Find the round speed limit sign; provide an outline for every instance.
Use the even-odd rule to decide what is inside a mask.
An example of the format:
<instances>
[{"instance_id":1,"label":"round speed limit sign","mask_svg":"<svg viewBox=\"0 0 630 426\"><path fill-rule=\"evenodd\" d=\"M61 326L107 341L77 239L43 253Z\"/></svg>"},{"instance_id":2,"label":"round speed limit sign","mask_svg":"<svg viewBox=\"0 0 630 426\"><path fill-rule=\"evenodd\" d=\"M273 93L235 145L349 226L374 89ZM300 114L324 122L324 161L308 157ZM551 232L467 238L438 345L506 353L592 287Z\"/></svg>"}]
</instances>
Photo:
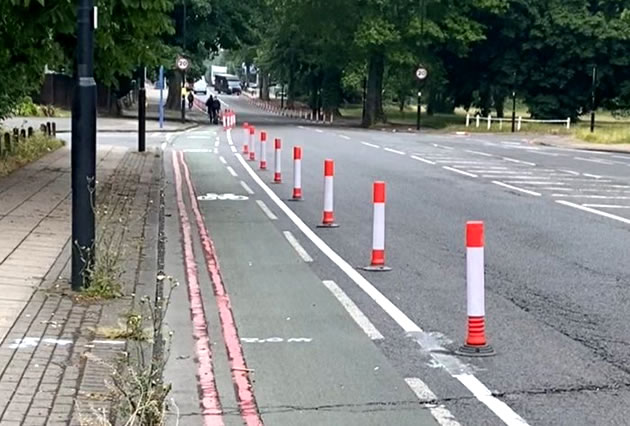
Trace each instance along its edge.
<instances>
[{"instance_id":1,"label":"round speed limit sign","mask_svg":"<svg viewBox=\"0 0 630 426\"><path fill-rule=\"evenodd\" d=\"M189 68L189 61L185 58L178 58L177 61L177 68L183 71Z\"/></svg>"},{"instance_id":2,"label":"round speed limit sign","mask_svg":"<svg viewBox=\"0 0 630 426\"><path fill-rule=\"evenodd\" d=\"M422 81L426 79L428 75L428 72L426 68L422 66L419 66L417 69L415 74L417 79L421 81Z\"/></svg>"}]
</instances>

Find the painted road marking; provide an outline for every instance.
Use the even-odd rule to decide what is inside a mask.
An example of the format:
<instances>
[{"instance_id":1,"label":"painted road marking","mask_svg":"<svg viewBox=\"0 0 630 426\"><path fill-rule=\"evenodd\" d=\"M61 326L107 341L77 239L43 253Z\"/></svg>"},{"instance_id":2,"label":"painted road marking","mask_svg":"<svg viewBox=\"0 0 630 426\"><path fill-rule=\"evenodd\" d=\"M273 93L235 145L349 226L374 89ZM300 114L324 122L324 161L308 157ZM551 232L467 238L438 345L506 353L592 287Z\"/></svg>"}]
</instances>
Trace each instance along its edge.
<instances>
[{"instance_id":1,"label":"painted road marking","mask_svg":"<svg viewBox=\"0 0 630 426\"><path fill-rule=\"evenodd\" d=\"M569 170L561 170L559 171L564 172L572 175L579 176L580 174L580 173L575 171Z\"/></svg>"},{"instance_id":2,"label":"painted road marking","mask_svg":"<svg viewBox=\"0 0 630 426\"><path fill-rule=\"evenodd\" d=\"M503 160L516 163L529 165L532 166L536 166L536 164L534 163L520 160L511 158L509 157L502 157Z\"/></svg>"},{"instance_id":3,"label":"painted road marking","mask_svg":"<svg viewBox=\"0 0 630 426\"><path fill-rule=\"evenodd\" d=\"M477 161L459 160L436 160L437 163L446 163L458 165L480 165L485 163Z\"/></svg>"},{"instance_id":4,"label":"painted road marking","mask_svg":"<svg viewBox=\"0 0 630 426\"><path fill-rule=\"evenodd\" d=\"M380 148L380 146L378 145L363 141L361 141L362 144L373 148Z\"/></svg>"},{"instance_id":5,"label":"painted road marking","mask_svg":"<svg viewBox=\"0 0 630 426\"><path fill-rule=\"evenodd\" d=\"M333 280L322 280L323 284L329 289L363 331L373 340L379 340L384 338L382 334L378 330L359 308L346 294Z\"/></svg>"},{"instance_id":6,"label":"painted road marking","mask_svg":"<svg viewBox=\"0 0 630 426\"><path fill-rule=\"evenodd\" d=\"M273 337L267 338L252 338L242 337L241 340L244 343L310 343L314 340L311 338L302 337L292 338Z\"/></svg>"},{"instance_id":7,"label":"painted road marking","mask_svg":"<svg viewBox=\"0 0 630 426\"><path fill-rule=\"evenodd\" d=\"M237 151L236 147L232 145L233 146L230 146L231 151L234 153L238 152Z\"/></svg>"},{"instance_id":8,"label":"painted road marking","mask_svg":"<svg viewBox=\"0 0 630 426\"><path fill-rule=\"evenodd\" d=\"M215 193L208 193L204 195L197 196L197 199L201 201L213 201L218 200L225 201L223 200L232 201L241 201L248 200L249 197L242 195L237 195L230 193L219 194Z\"/></svg>"},{"instance_id":9,"label":"painted road marking","mask_svg":"<svg viewBox=\"0 0 630 426\"><path fill-rule=\"evenodd\" d=\"M583 176L590 177L597 179L600 179L604 176L598 175L587 173L583 173Z\"/></svg>"},{"instance_id":10,"label":"painted road marking","mask_svg":"<svg viewBox=\"0 0 630 426\"><path fill-rule=\"evenodd\" d=\"M230 139L228 139L228 145L233 146L234 145L232 140Z\"/></svg>"},{"instance_id":11,"label":"painted road marking","mask_svg":"<svg viewBox=\"0 0 630 426\"><path fill-rule=\"evenodd\" d=\"M443 169L447 170L464 175L466 176L475 178L478 177L476 174L471 173L467 172L454 168L446 166L443 166Z\"/></svg>"},{"instance_id":12,"label":"painted road marking","mask_svg":"<svg viewBox=\"0 0 630 426\"><path fill-rule=\"evenodd\" d=\"M625 218L592 208L573 203L565 200L556 200L556 203L560 204L577 209L594 214L625 223L630 225L630 219Z\"/></svg>"},{"instance_id":13,"label":"painted road marking","mask_svg":"<svg viewBox=\"0 0 630 426\"><path fill-rule=\"evenodd\" d=\"M315 131L319 133L323 133L324 131L320 129L314 129Z\"/></svg>"},{"instance_id":14,"label":"painted road marking","mask_svg":"<svg viewBox=\"0 0 630 426\"><path fill-rule=\"evenodd\" d=\"M182 151L185 153L211 153L213 152L212 149L183 149Z\"/></svg>"},{"instance_id":15,"label":"painted road marking","mask_svg":"<svg viewBox=\"0 0 630 426\"><path fill-rule=\"evenodd\" d=\"M613 165L615 164L614 162L605 160L592 158L578 157L574 157L575 160L583 161L587 162L591 162L599 164L609 165Z\"/></svg>"},{"instance_id":16,"label":"painted road marking","mask_svg":"<svg viewBox=\"0 0 630 426\"><path fill-rule=\"evenodd\" d=\"M388 315L398 324L405 333L414 335L420 347L424 350L449 374L458 380L482 403L492 411L509 426L523 426L528 424L522 418L507 405L492 395L486 387L471 374L461 374L472 370L469 366L454 356L447 353L445 349L435 342L433 337L422 329L360 273L328 245L296 214L277 195L256 173L240 154L237 155L238 160L251 177L269 197L286 215L296 226L318 249L334 263ZM461 376L470 376L473 380L460 379ZM227 131L227 137L231 138L231 130ZM487 394L479 392L485 390Z\"/></svg>"},{"instance_id":17,"label":"painted road marking","mask_svg":"<svg viewBox=\"0 0 630 426\"><path fill-rule=\"evenodd\" d=\"M302 130L306 129L304 126L298 125L300 126L296 126L300 129L304 129Z\"/></svg>"},{"instance_id":18,"label":"painted road marking","mask_svg":"<svg viewBox=\"0 0 630 426\"><path fill-rule=\"evenodd\" d=\"M270 220L277 220L278 218L269 208L262 200L256 200L256 203L265 214Z\"/></svg>"},{"instance_id":19,"label":"painted road marking","mask_svg":"<svg viewBox=\"0 0 630 426\"><path fill-rule=\"evenodd\" d=\"M585 207L596 208L601 208L620 209L630 209L630 206L626 205L617 205L597 204L581 204Z\"/></svg>"},{"instance_id":20,"label":"painted road marking","mask_svg":"<svg viewBox=\"0 0 630 426\"><path fill-rule=\"evenodd\" d=\"M400 155L406 155L406 153L402 151L397 150L390 148L384 148L385 152L386 151Z\"/></svg>"},{"instance_id":21,"label":"painted road marking","mask_svg":"<svg viewBox=\"0 0 630 426\"><path fill-rule=\"evenodd\" d=\"M405 381L419 399L419 401L428 407L432 415L441 426L460 426L460 423L456 421L451 412L442 404L436 404L437 397L421 379L413 377L415 378L405 378Z\"/></svg>"},{"instance_id":22,"label":"painted road marking","mask_svg":"<svg viewBox=\"0 0 630 426\"><path fill-rule=\"evenodd\" d=\"M437 164L433 161L420 157L415 155L411 155L411 158L415 160L423 162L429 164L434 165Z\"/></svg>"},{"instance_id":23,"label":"painted road marking","mask_svg":"<svg viewBox=\"0 0 630 426\"><path fill-rule=\"evenodd\" d=\"M348 140L352 139L351 138L345 135L338 134L337 136L344 139Z\"/></svg>"},{"instance_id":24,"label":"painted road marking","mask_svg":"<svg viewBox=\"0 0 630 426\"><path fill-rule=\"evenodd\" d=\"M222 156L220 156L219 159L221 162L221 163L226 164L227 164L227 163L226 159Z\"/></svg>"},{"instance_id":25,"label":"painted road marking","mask_svg":"<svg viewBox=\"0 0 630 426\"><path fill-rule=\"evenodd\" d=\"M435 147L449 150L454 150L454 148L447 146L437 144L433 143L432 145Z\"/></svg>"},{"instance_id":26,"label":"painted road marking","mask_svg":"<svg viewBox=\"0 0 630 426\"><path fill-rule=\"evenodd\" d=\"M565 185L567 184L562 182L542 181L513 181L507 180L506 182L510 184L514 184L533 185L539 186L546 185Z\"/></svg>"},{"instance_id":27,"label":"painted road marking","mask_svg":"<svg viewBox=\"0 0 630 426\"><path fill-rule=\"evenodd\" d=\"M50 345L54 345L65 346L74 344L72 340L51 338L45 338L41 339L37 337L25 337L23 338L13 339L13 343L8 346L11 349L21 349L31 347L37 347L41 341L41 343L45 343Z\"/></svg>"},{"instance_id":28,"label":"painted road marking","mask_svg":"<svg viewBox=\"0 0 630 426\"><path fill-rule=\"evenodd\" d=\"M228 171L232 176L237 177L238 177L238 175L234 169L230 166L228 166L226 167Z\"/></svg>"},{"instance_id":29,"label":"painted road marking","mask_svg":"<svg viewBox=\"0 0 630 426\"><path fill-rule=\"evenodd\" d=\"M556 157L560 155L561 154L553 153L543 152L536 150L530 149L532 150L527 150L533 154Z\"/></svg>"},{"instance_id":30,"label":"painted road marking","mask_svg":"<svg viewBox=\"0 0 630 426\"><path fill-rule=\"evenodd\" d=\"M481 152L472 150L465 150L465 152L471 153L488 157L493 157L493 155L488 153Z\"/></svg>"},{"instance_id":31,"label":"painted road marking","mask_svg":"<svg viewBox=\"0 0 630 426\"><path fill-rule=\"evenodd\" d=\"M533 173L534 172L518 171L498 170L476 170L477 173L487 173L502 174L523 175L532 175Z\"/></svg>"},{"instance_id":32,"label":"painted road marking","mask_svg":"<svg viewBox=\"0 0 630 426\"><path fill-rule=\"evenodd\" d=\"M577 198L598 199L607 199L626 200L630 199L630 196L618 196L598 195L576 194L557 194L553 193L551 197Z\"/></svg>"},{"instance_id":33,"label":"painted road marking","mask_svg":"<svg viewBox=\"0 0 630 426\"><path fill-rule=\"evenodd\" d=\"M537 192L528 190L511 185L498 181L492 181L493 184L517 191L531 195L536 196L541 196L541 194Z\"/></svg>"},{"instance_id":34,"label":"painted road marking","mask_svg":"<svg viewBox=\"0 0 630 426\"><path fill-rule=\"evenodd\" d=\"M248 194L253 195L254 193L254 191L248 186L246 182L242 181L240 181L241 186L243 187Z\"/></svg>"},{"instance_id":35,"label":"painted road marking","mask_svg":"<svg viewBox=\"0 0 630 426\"><path fill-rule=\"evenodd\" d=\"M284 231L283 233L285 237L301 258L306 262L313 262L313 259L306 251L295 237L290 231Z\"/></svg>"},{"instance_id":36,"label":"painted road marking","mask_svg":"<svg viewBox=\"0 0 630 426\"><path fill-rule=\"evenodd\" d=\"M216 140L214 144L215 148L219 146L220 142L219 140Z\"/></svg>"}]
</instances>

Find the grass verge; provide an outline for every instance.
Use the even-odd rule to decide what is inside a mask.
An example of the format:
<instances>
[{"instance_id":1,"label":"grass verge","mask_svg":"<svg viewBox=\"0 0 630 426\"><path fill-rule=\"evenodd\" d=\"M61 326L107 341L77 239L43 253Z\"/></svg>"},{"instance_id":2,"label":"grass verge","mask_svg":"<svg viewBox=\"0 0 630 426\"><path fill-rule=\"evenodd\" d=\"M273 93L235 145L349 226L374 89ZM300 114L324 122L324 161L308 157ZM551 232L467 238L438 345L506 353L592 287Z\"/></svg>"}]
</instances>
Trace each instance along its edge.
<instances>
[{"instance_id":1,"label":"grass verge","mask_svg":"<svg viewBox=\"0 0 630 426\"><path fill-rule=\"evenodd\" d=\"M63 146L64 142L60 140L46 136L40 133L36 133L32 137L17 143L16 149L5 158L0 157L0 177L3 177L24 166Z\"/></svg>"},{"instance_id":2,"label":"grass verge","mask_svg":"<svg viewBox=\"0 0 630 426\"><path fill-rule=\"evenodd\" d=\"M615 144L630 143L630 126L626 127L614 126L598 126L592 134L589 127L581 127L576 129L574 133L575 137L586 142L602 144Z\"/></svg>"}]
</instances>

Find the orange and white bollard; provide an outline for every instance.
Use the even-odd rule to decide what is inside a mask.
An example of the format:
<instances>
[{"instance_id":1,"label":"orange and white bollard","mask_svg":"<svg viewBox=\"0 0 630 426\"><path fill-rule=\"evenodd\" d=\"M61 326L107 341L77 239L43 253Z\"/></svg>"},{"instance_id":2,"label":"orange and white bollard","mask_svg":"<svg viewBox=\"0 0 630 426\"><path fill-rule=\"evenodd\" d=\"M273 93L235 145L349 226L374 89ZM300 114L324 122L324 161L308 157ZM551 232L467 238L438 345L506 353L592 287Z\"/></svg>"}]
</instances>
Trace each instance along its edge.
<instances>
[{"instance_id":1,"label":"orange and white bollard","mask_svg":"<svg viewBox=\"0 0 630 426\"><path fill-rule=\"evenodd\" d=\"M480 221L469 221L466 225L466 231L467 303L468 327L466 343L457 350L457 354L469 356L490 356L495 354L494 350L487 342L485 334L485 301L484 254L484 224Z\"/></svg>"},{"instance_id":2,"label":"orange and white bollard","mask_svg":"<svg viewBox=\"0 0 630 426\"><path fill-rule=\"evenodd\" d=\"M274 141L274 178L273 183L277 184L282 183L281 172L281 139L277 138Z\"/></svg>"},{"instance_id":3,"label":"orange and white bollard","mask_svg":"<svg viewBox=\"0 0 630 426\"><path fill-rule=\"evenodd\" d=\"M243 125L244 133L243 146L242 151L243 155L248 155L249 153L249 142L248 144L249 136L249 124L250 123L246 122Z\"/></svg>"},{"instance_id":4,"label":"orange and white bollard","mask_svg":"<svg viewBox=\"0 0 630 426\"><path fill-rule=\"evenodd\" d=\"M334 222L334 211L333 207L334 195L333 189L334 169L334 161L330 159L326 159L324 163L324 206L322 223L316 227L323 227L328 228L337 227L340 226Z\"/></svg>"},{"instance_id":5,"label":"orange and white bollard","mask_svg":"<svg viewBox=\"0 0 630 426\"><path fill-rule=\"evenodd\" d=\"M386 266L385 261L385 203L386 197L385 182L377 181L373 185L373 224L372 245L371 264L361 269L368 271L389 271L392 269Z\"/></svg>"},{"instance_id":6,"label":"orange and white bollard","mask_svg":"<svg viewBox=\"0 0 630 426\"><path fill-rule=\"evenodd\" d=\"M290 201L302 201L301 172L302 148L296 145L293 149L293 160L294 158L293 167L293 193L292 197Z\"/></svg>"},{"instance_id":7,"label":"orange and white bollard","mask_svg":"<svg viewBox=\"0 0 630 426\"><path fill-rule=\"evenodd\" d=\"M254 144L255 127L250 125L249 130L249 160L251 161L255 161L256 157L255 152L256 150Z\"/></svg>"},{"instance_id":8,"label":"orange and white bollard","mask_svg":"<svg viewBox=\"0 0 630 426\"><path fill-rule=\"evenodd\" d=\"M266 170L267 166L266 155L266 144L267 136L266 132L262 131L261 130L260 137L259 151L260 157L260 161L259 166L260 170Z\"/></svg>"}]
</instances>

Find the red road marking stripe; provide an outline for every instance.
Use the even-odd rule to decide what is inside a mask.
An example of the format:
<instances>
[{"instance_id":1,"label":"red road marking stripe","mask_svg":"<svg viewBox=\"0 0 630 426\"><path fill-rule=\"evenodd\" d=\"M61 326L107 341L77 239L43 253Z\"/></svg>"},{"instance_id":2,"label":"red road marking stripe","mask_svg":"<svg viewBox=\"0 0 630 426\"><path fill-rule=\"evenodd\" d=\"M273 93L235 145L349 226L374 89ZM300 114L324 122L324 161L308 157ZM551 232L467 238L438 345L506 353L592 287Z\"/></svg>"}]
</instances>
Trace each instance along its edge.
<instances>
[{"instance_id":1,"label":"red road marking stripe","mask_svg":"<svg viewBox=\"0 0 630 426\"><path fill-rule=\"evenodd\" d=\"M232 378L236 387L237 397L241 415L247 426L261 426L263 423L259 413L247 367L232 310L230 300L223 282L214 245L210 237L201 212L191 180L189 171L183 153L179 152L193 212L195 216L208 271L214 288L214 292L229 360L231 365Z\"/></svg>"},{"instance_id":2,"label":"red road marking stripe","mask_svg":"<svg viewBox=\"0 0 630 426\"><path fill-rule=\"evenodd\" d=\"M205 426L223 426L222 410L214 376L212 354L207 326L206 317L202 300L198 276L198 271L194 255L191 233L191 225L187 214L182 192L182 181L180 167L174 152L172 157L175 177L177 202L183 239L184 257L191 318L193 325L193 336L195 340L195 346L197 366L197 373L201 399L200 404Z\"/></svg>"}]
</instances>

